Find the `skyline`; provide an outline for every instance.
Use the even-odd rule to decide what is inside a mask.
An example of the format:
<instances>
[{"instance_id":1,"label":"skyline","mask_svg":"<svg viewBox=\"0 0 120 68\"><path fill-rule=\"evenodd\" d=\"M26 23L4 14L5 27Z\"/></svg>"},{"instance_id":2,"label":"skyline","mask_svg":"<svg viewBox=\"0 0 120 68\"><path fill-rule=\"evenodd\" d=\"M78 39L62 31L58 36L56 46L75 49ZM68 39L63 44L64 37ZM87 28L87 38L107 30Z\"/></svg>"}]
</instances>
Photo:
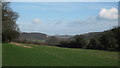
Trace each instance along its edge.
<instances>
[{"instance_id":1,"label":"skyline","mask_svg":"<svg viewBox=\"0 0 120 68\"><path fill-rule=\"evenodd\" d=\"M20 17L17 22L21 31L24 32L35 32L44 33L50 35L62 34L66 35L70 35L81 34L91 32L98 32L110 29L111 28L118 25L118 17L117 19L118 13L118 3L116 2L81 2L46 2L12 2L11 4L11 8L15 11L19 13ZM34 28L31 28L32 27Z\"/></svg>"}]
</instances>

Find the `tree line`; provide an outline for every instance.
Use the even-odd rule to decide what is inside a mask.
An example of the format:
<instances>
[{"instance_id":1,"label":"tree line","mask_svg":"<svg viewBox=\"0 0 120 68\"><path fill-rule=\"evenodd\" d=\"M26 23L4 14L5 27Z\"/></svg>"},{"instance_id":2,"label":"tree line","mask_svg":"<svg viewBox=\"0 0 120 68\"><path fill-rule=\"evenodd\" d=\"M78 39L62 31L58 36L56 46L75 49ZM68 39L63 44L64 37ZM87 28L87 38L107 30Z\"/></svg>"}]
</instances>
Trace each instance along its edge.
<instances>
[{"instance_id":1,"label":"tree line","mask_svg":"<svg viewBox=\"0 0 120 68\"><path fill-rule=\"evenodd\" d=\"M76 48L91 49L105 50L114 51L119 51L120 47L119 49L120 43L119 41L120 37L119 35L120 31L120 27L116 27L114 28L103 32L101 36L95 37L88 39L86 39L84 35L78 35L74 36L75 40L69 41L61 41L59 46L58 44L57 46L62 47L72 48Z\"/></svg>"}]
</instances>

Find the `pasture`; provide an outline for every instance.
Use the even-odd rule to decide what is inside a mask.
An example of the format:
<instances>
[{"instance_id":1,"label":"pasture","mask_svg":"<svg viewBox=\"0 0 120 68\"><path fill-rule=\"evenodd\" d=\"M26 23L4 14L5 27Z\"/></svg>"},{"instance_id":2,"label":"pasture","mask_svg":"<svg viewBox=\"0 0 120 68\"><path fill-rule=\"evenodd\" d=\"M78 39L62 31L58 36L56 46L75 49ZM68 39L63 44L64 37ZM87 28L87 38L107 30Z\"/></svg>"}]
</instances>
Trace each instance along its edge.
<instances>
[{"instance_id":1,"label":"pasture","mask_svg":"<svg viewBox=\"0 0 120 68\"><path fill-rule=\"evenodd\" d=\"M20 44L22 45L31 47L31 48L15 45L16 44L3 43L2 47L3 51L3 66L117 66L118 64L118 52L106 51L95 50L81 49L64 48L57 47L53 46L39 45L41 46L29 44Z\"/></svg>"}]
</instances>

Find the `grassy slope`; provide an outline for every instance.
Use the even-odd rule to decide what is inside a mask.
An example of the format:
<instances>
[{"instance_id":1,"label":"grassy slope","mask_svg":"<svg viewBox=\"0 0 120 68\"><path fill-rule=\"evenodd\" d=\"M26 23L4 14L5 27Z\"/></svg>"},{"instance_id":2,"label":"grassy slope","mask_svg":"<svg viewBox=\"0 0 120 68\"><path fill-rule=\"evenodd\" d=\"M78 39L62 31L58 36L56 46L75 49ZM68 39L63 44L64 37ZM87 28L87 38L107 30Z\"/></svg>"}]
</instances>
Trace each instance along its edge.
<instances>
[{"instance_id":1,"label":"grassy slope","mask_svg":"<svg viewBox=\"0 0 120 68\"><path fill-rule=\"evenodd\" d=\"M93 50L77 49L63 48L48 46L36 46L28 45L34 47L32 48L26 48L10 44L4 43L3 46L3 66L114 66L118 64L117 59L118 61L118 52L101 51L97 50Z\"/></svg>"}]
</instances>

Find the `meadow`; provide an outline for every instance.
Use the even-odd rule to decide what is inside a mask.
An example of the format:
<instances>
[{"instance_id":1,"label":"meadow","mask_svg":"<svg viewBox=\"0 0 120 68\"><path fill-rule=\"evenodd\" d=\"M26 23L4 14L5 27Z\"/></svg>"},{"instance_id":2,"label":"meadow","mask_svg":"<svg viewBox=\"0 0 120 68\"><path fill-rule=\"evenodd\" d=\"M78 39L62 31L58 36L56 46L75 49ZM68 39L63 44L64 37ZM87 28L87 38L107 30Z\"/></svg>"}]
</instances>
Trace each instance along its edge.
<instances>
[{"instance_id":1,"label":"meadow","mask_svg":"<svg viewBox=\"0 0 120 68\"><path fill-rule=\"evenodd\" d=\"M30 44L21 44L23 45L31 47L31 48L24 47L22 46L18 46L14 44L5 43L4 42L2 46L3 52L3 66L118 66L118 53L120 52L106 51L94 50L82 49L66 48L57 47L53 46L39 45L41 46Z\"/></svg>"}]
</instances>

